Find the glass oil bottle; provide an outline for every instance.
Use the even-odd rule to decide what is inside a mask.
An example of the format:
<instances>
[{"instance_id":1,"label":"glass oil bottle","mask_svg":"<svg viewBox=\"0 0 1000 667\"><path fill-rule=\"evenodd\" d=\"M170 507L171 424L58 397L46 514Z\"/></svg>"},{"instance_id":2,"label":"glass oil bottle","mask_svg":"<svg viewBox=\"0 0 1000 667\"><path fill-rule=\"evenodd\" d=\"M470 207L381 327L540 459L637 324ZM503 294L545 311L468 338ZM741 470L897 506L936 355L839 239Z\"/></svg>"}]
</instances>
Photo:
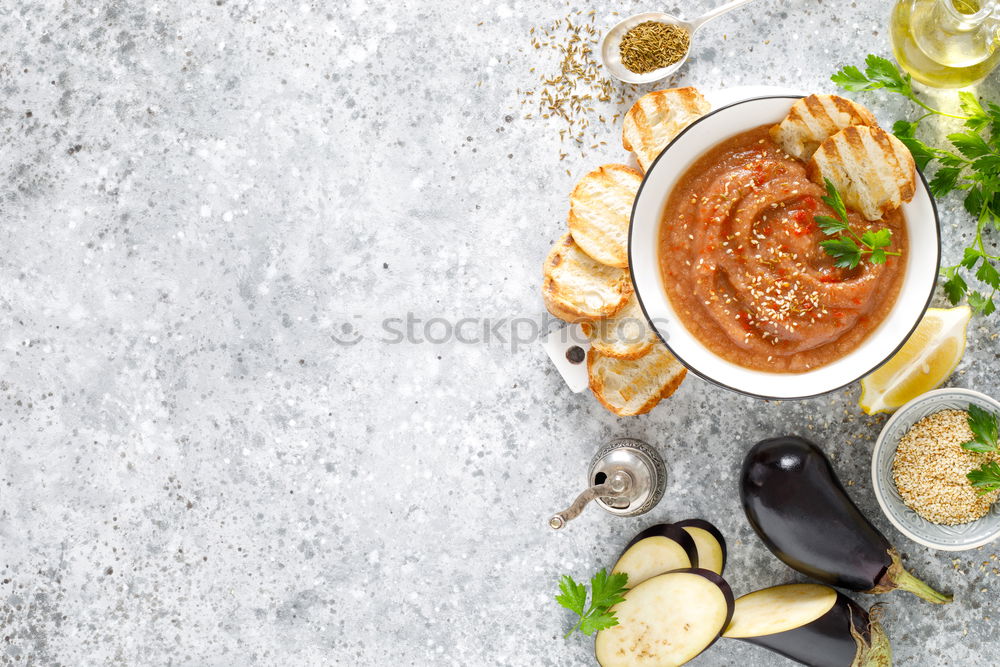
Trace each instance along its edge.
<instances>
[{"instance_id":1,"label":"glass oil bottle","mask_svg":"<svg viewBox=\"0 0 1000 667\"><path fill-rule=\"evenodd\" d=\"M890 30L894 54L898 63L918 81L932 87L941 88L957 88L972 85L984 79L1000 61L1000 50L998 46L998 31L1000 24L994 14L998 0L899 0L892 10Z\"/></svg>"}]
</instances>

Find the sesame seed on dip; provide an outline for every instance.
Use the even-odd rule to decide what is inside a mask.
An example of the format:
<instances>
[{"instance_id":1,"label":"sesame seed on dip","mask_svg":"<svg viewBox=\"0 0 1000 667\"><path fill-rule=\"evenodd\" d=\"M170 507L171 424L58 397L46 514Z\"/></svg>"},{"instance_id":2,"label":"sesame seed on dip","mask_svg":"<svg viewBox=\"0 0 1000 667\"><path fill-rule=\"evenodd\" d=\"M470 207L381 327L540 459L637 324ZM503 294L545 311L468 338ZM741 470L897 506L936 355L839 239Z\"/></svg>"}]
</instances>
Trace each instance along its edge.
<instances>
[{"instance_id":1,"label":"sesame seed on dip","mask_svg":"<svg viewBox=\"0 0 1000 667\"><path fill-rule=\"evenodd\" d=\"M889 211L881 221L868 221L855 212L847 211L850 229L859 236L876 228L890 229L894 252L903 253L884 263L863 262L852 268L838 265L820 243L829 239L814 218L836 214L824 200L826 189L810 181L807 164L789 155L770 138L770 126L762 126L723 140L697 159L674 185L662 214L659 235L659 259L664 288L678 318L693 335L712 352L739 366L775 373L800 373L829 364L858 348L889 314L900 290L905 273L907 240L905 220L901 210Z\"/></svg>"},{"instance_id":2,"label":"sesame seed on dip","mask_svg":"<svg viewBox=\"0 0 1000 667\"><path fill-rule=\"evenodd\" d=\"M964 449L961 445L973 439L974 435L968 424L968 413L961 410L944 410L928 416L915 423L900 440L892 464L893 480L905 504L926 520L942 525L956 525L970 522L985 516L1000 495L1000 491L979 495L966 477L970 471L991 460L998 460L996 453L981 454Z\"/></svg>"}]
</instances>

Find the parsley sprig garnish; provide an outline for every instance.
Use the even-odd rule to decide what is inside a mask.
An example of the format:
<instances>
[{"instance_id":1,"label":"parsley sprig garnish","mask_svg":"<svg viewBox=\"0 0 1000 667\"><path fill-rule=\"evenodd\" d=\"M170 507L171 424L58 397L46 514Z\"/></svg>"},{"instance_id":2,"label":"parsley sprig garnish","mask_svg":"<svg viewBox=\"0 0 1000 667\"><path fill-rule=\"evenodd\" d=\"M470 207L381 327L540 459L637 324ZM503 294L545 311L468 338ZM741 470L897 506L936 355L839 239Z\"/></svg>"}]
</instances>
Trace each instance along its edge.
<instances>
[{"instance_id":1,"label":"parsley sprig garnish","mask_svg":"<svg viewBox=\"0 0 1000 667\"><path fill-rule=\"evenodd\" d=\"M969 404L967 422L974 436L973 440L960 445L967 450L979 453L987 453L997 451L1000 438L1000 427L997 415L974 404ZM1000 489L1000 465L995 461L990 461L969 472L967 478L980 495Z\"/></svg>"},{"instance_id":2,"label":"parsley sprig garnish","mask_svg":"<svg viewBox=\"0 0 1000 667\"><path fill-rule=\"evenodd\" d=\"M820 198L835 211L836 217L821 215L814 216L814 220L824 234L830 236L837 234L835 238L823 240L819 244L835 261L835 266L854 269L865 255L870 255L870 259L873 264L884 264L888 255L899 256L899 252L885 250L891 245L891 230L887 228L876 230L866 230L860 236L850 228L845 205L837 189L829 179L825 179L827 195Z\"/></svg>"},{"instance_id":3,"label":"parsley sprig garnish","mask_svg":"<svg viewBox=\"0 0 1000 667\"><path fill-rule=\"evenodd\" d=\"M943 267L940 272L946 280L943 287L950 301L955 305L966 297L970 306L979 313L989 315L996 310L995 298L1000 288L1000 256L992 246L988 250L982 235L988 224L1000 231L1000 105L989 101L985 106L972 93L965 91L957 93L961 114L948 113L929 106L915 95L910 75L901 73L889 60L870 54L866 59L864 72L853 66L846 66L830 77L833 82L850 91L868 91L881 89L904 96L927 112L913 121L899 120L893 125L893 132L910 150L918 167L922 170L933 162L937 168L929 184L930 191L937 198L955 191L964 193L964 208L977 220L975 239L964 251L962 259L955 265ZM964 126L963 131L947 134L952 150L933 147L916 138L916 132L922 120L934 115L960 120ZM963 272L974 272L975 278L986 286L988 290L970 289Z\"/></svg>"},{"instance_id":4,"label":"parsley sprig garnish","mask_svg":"<svg viewBox=\"0 0 1000 667\"><path fill-rule=\"evenodd\" d=\"M573 632L578 631L586 635L591 635L595 632L618 625L617 618L610 608L623 601L628 577L627 573L617 573L609 576L603 569L591 578L591 603L587 607L587 589L585 585L577 583L568 574L562 577L559 585L561 593L554 598L559 604L579 615L580 619L563 637L569 637Z\"/></svg>"}]
</instances>

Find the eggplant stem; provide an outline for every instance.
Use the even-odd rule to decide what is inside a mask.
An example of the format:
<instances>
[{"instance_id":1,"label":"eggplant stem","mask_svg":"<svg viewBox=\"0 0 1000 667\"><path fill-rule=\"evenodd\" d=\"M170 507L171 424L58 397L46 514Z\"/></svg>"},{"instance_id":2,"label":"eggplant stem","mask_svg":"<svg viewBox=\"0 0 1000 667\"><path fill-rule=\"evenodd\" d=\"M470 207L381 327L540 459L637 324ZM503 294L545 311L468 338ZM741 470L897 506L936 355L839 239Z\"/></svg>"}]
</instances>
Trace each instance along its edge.
<instances>
[{"instance_id":1,"label":"eggplant stem","mask_svg":"<svg viewBox=\"0 0 1000 667\"><path fill-rule=\"evenodd\" d=\"M903 566L898 552L894 549L889 549L891 563L877 586L868 592L873 593L881 593L896 589L904 590L914 594L924 600L936 604L950 603L954 596L938 592L906 570Z\"/></svg>"},{"instance_id":2,"label":"eggplant stem","mask_svg":"<svg viewBox=\"0 0 1000 667\"><path fill-rule=\"evenodd\" d=\"M879 610L876 606L869 611L868 631L870 639L866 641L865 637L857 630L852 622L850 628L851 634L859 648L850 667L892 667L892 653L890 641L886 633L877 619Z\"/></svg>"},{"instance_id":3,"label":"eggplant stem","mask_svg":"<svg viewBox=\"0 0 1000 667\"><path fill-rule=\"evenodd\" d=\"M926 601L937 604L944 604L953 601L953 596L944 594L937 591L901 567L895 579L896 587L914 594Z\"/></svg>"}]
</instances>

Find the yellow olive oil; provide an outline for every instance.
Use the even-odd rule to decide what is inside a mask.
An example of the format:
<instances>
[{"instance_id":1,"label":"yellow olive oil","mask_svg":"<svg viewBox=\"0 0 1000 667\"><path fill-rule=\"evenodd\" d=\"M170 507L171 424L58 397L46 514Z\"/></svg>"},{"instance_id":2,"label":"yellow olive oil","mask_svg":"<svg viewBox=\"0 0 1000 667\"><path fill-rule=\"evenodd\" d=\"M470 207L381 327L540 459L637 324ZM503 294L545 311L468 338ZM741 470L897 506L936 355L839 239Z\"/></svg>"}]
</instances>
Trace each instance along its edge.
<instances>
[{"instance_id":1,"label":"yellow olive oil","mask_svg":"<svg viewBox=\"0 0 1000 667\"><path fill-rule=\"evenodd\" d=\"M992 15L992 2L988 6L981 0L899 0L893 9L890 26L894 55L899 64L919 82L938 88L957 88L971 85L984 79L1000 61L1000 52L997 48L997 21Z\"/></svg>"}]
</instances>

